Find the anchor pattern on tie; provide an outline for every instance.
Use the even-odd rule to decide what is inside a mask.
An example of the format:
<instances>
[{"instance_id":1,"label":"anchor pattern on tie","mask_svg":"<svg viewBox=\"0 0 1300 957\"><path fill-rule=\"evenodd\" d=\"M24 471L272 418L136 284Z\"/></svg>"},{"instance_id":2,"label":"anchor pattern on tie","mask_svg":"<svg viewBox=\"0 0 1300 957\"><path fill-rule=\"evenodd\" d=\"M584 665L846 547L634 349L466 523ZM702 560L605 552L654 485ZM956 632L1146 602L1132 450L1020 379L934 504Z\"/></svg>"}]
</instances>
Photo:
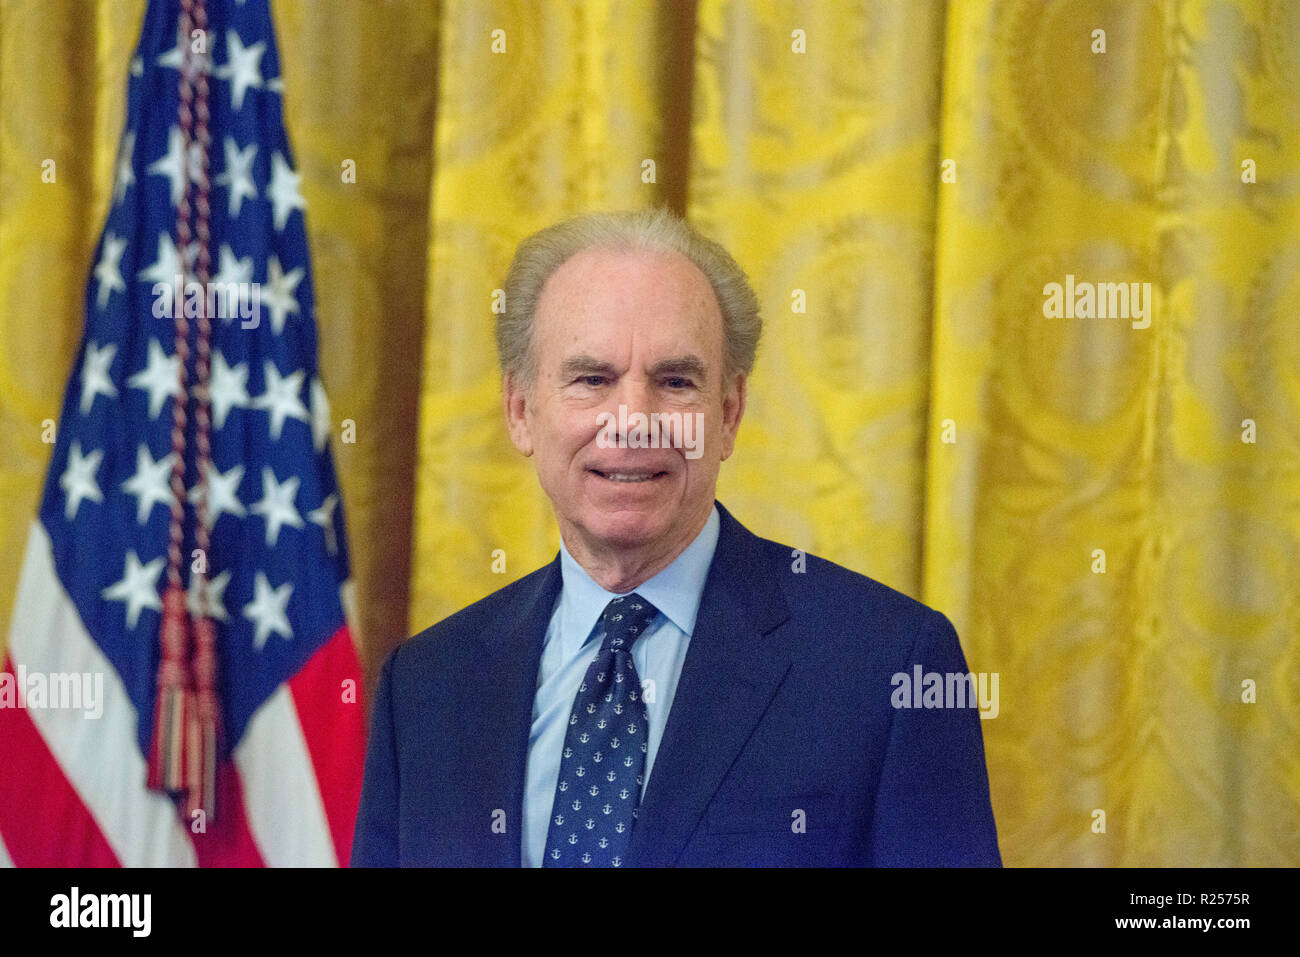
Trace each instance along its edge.
<instances>
[{"instance_id":1,"label":"anchor pattern on tie","mask_svg":"<svg viewBox=\"0 0 1300 957\"><path fill-rule=\"evenodd\" d=\"M544 866L624 866L637 814L646 760L648 717L631 651L636 640L645 633L659 610L635 593L610 600L602 615L605 633L599 652L587 670L574 701L566 735L544 856Z\"/></svg>"}]
</instances>

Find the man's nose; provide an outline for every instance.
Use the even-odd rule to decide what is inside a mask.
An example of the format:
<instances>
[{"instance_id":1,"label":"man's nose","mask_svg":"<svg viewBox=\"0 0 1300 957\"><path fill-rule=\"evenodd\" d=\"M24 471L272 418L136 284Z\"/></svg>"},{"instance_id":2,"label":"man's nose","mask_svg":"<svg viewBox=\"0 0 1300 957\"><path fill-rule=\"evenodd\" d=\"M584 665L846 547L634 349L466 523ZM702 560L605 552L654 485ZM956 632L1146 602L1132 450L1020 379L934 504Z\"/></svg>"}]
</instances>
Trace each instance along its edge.
<instances>
[{"instance_id":1,"label":"man's nose","mask_svg":"<svg viewBox=\"0 0 1300 957\"><path fill-rule=\"evenodd\" d=\"M626 406L628 413L642 412L647 414L653 410L654 396L651 381L646 376L633 376L629 374L621 377L614 395L616 405L622 405Z\"/></svg>"}]
</instances>

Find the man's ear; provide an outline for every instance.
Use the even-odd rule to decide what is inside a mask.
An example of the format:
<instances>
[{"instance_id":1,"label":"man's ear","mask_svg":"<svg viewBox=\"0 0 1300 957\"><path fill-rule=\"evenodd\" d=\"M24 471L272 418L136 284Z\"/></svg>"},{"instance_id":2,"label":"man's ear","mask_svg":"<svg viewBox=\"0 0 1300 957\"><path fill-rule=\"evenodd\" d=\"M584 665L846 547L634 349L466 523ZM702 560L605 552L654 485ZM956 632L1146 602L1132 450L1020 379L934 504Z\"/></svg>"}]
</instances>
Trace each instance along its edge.
<instances>
[{"instance_id":1,"label":"man's ear","mask_svg":"<svg viewBox=\"0 0 1300 957\"><path fill-rule=\"evenodd\" d=\"M534 450L528 423L527 390L523 388L514 373L505 373L502 386L504 401L504 408L507 425L512 443L520 453L527 457L532 455Z\"/></svg>"},{"instance_id":2,"label":"man's ear","mask_svg":"<svg viewBox=\"0 0 1300 957\"><path fill-rule=\"evenodd\" d=\"M724 391L723 404L722 439L721 461L725 461L733 452L736 435L744 412L746 400L746 376L742 373L736 373L731 385Z\"/></svg>"}]
</instances>

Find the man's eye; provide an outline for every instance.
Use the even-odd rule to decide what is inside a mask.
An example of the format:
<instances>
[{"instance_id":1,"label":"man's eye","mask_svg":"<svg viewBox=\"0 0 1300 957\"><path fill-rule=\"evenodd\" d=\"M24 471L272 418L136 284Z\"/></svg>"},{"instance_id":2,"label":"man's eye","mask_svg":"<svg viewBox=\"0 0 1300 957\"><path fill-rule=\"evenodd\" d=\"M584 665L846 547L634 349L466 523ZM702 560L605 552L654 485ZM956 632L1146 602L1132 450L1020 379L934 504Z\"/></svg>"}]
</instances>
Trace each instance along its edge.
<instances>
[{"instance_id":1,"label":"man's eye","mask_svg":"<svg viewBox=\"0 0 1300 957\"><path fill-rule=\"evenodd\" d=\"M692 386L691 380L681 377L671 377L665 380L667 386L672 389L677 389L688 388Z\"/></svg>"},{"instance_id":2,"label":"man's eye","mask_svg":"<svg viewBox=\"0 0 1300 957\"><path fill-rule=\"evenodd\" d=\"M594 374L580 377L579 381L586 385L593 386L599 386L605 382L605 377L600 375Z\"/></svg>"}]
</instances>

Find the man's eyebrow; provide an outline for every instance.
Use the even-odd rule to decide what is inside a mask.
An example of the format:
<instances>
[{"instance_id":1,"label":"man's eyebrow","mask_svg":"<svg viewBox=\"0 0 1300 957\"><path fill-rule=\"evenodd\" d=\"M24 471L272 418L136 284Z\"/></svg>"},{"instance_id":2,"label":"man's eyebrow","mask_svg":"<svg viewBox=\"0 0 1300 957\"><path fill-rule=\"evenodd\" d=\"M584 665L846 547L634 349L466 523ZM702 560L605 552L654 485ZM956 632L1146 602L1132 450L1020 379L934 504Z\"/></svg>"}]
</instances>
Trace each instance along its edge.
<instances>
[{"instance_id":1,"label":"man's eyebrow","mask_svg":"<svg viewBox=\"0 0 1300 957\"><path fill-rule=\"evenodd\" d=\"M651 370L651 375L657 377L677 376L694 378L699 381L707 381L707 365L697 356L693 354L662 360L654 365Z\"/></svg>"},{"instance_id":2,"label":"man's eyebrow","mask_svg":"<svg viewBox=\"0 0 1300 957\"><path fill-rule=\"evenodd\" d=\"M703 381L707 380L707 367L703 360L693 354L658 361L650 370L650 375L655 378L666 377L688 377ZM565 358L561 366L561 380L566 381L588 375L604 375L612 378L617 376L617 371L613 364L586 354L579 354Z\"/></svg>"},{"instance_id":3,"label":"man's eyebrow","mask_svg":"<svg viewBox=\"0 0 1300 957\"><path fill-rule=\"evenodd\" d=\"M598 374L613 377L616 373L612 364L586 354L579 354L566 358L563 362L561 368L561 380L568 381L582 376Z\"/></svg>"}]
</instances>

